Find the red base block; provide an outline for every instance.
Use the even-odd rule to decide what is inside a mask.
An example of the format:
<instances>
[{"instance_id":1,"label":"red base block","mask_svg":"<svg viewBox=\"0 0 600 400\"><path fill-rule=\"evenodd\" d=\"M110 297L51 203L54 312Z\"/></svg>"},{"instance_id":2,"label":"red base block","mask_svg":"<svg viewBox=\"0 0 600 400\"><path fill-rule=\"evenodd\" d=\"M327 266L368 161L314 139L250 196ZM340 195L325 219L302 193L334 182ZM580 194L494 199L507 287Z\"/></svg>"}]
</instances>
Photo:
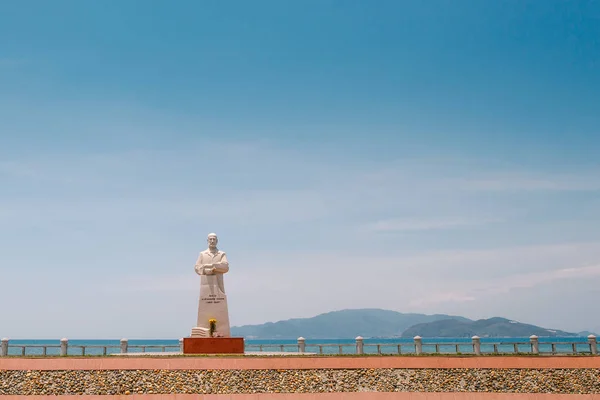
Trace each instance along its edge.
<instances>
[{"instance_id":1,"label":"red base block","mask_svg":"<svg viewBox=\"0 0 600 400\"><path fill-rule=\"evenodd\" d=\"M244 338L198 338L188 337L183 339L183 354L244 354Z\"/></svg>"}]
</instances>

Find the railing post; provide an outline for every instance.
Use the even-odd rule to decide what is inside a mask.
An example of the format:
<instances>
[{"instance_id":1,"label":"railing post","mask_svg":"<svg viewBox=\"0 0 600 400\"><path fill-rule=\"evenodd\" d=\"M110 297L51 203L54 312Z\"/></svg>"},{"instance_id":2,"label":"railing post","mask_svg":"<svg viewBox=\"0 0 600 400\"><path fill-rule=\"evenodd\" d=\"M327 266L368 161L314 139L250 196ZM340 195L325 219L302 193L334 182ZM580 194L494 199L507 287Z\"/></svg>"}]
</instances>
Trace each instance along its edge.
<instances>
[{"instance_id":1,"label":"railing post","mask_svg":"<svg viewBox=\"0 0 600 400\"><path fill-rule=\"evenodd\" d=\"M8 351L9 339L7 338L3 338L1 339L0 352L0 356L8 356Z\"/></svg>"},{"instance_id":2,"label":"railing post","mask_svg":"<svg viewBox=\"0 0 600 400\"><path fill-rule=\"evenodd\" d=\"M179 341L180 352L183 353L183 338L180 338Z\"/></svg>"},{"instance_id":3,"label":"railing post","mask_svg":"<svg viewBox=\"0 0 600 400\"><path fill-rule=\"evenodd\" d=\"M67 338L64 338L60 339L60 355L63 356L67 356L68 352L68 340Z\"/></svg>"},{"instance_id":4,"label":"railing post","mask_svg":"<svg viewBox=\"0 0 600 400\"><path fill-rule=\"evenodd\" d=\"M480 338L476 335L472 337L473 350L476 355L481 355L481 345Z\"/></svg>"},{"instance_id":5,"label":"railing post","mask_svg":"<svg viewBox=\"0 0 600 400\"><path fill-rule=\"evenodd\" d=\"M422 354L422 338L418 335L414 337L415 349L415 353L418 355Z\"/></svg>"},{"instance_id":6,"label":"railing post","mask_svg":"<svg viewBox=\"0 0 600 400\"><path fill-rule=\"evenodd\" d=\"M305 351L305 338L301 337L300 336L297 340L299 352L302 353L306 352Z\"/></svg>"},{"instance_id":7,"label":"railing post","mask_svg":"<svg viewBox=\"0 0 600 400\"><path fill-rule=\"evenodd\" d=\"M534 354L539 354L539 344L538 337L535 335L531 335L530 338L531 346L533 355Z\"/></svg>"},{"instance_id":8,"label":"railing post","mask_svg":"<svg viewBox=\"0 0 600 400\"><path fill-rule=\"evenodd\" d=\"M128 353L128 339L124 338L120 340L120 352L123 353Z\"/></svg>"},{"instance_id":9,"label":"railing post","mask_svg":"<svg viewBox=\"0 0 600 400\"><path fill-rule=\"evenodd\" d=\"M592 355L598 355L597 344L597 340L595 335L591 334L588 336L588 340L590 347L590 348Z\"/></svg>"},{"instance_id":10,"label":"railing post","mask_svg":"<svg viewBox=\"0 0 600 400\"><path fill-rule=\"evenodd\" d=\"M364 341L363 337L359 336L358 336L355 338L356 342L356 354L364 354Z\"/></svg>"}]
</instances>

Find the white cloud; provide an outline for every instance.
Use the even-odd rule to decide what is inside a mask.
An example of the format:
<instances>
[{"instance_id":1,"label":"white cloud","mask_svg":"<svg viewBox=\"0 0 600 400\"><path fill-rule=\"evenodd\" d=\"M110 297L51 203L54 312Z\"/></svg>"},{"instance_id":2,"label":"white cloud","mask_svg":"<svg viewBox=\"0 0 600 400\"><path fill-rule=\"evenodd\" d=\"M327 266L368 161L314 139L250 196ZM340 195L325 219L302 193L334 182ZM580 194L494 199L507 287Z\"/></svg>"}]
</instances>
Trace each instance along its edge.
<instances>
[{"instance_id":1,"label":"white cloud","mask_svg":"<svg viewBox=\"0 0 600 400\"><path fill-rule=\"evenodd\" d=\"M436 292L434 293L427 293L423 295L423 297L413 299L409 301L408 306L411 307L419 307L435 305L442 303L453 302L457 302L459 303L471 301L475 301L476 297L465 293L457 292Z\"/></svg>"},{"instance_id":2,"label":"white cloud","mask_svg":"<svg viewBox=\"0 0 600 400\"><path fill-rule=\"evenodd\" d=\"M42 176L43 176L42 171L36 168L31 164L27 164L20 162L8 161L0 162L0 176L3 175L20 178L24 178L37 179Z\"/></svg>"},{"instance_id":3,"label":"white cloud","mask_svg":"<svg viewBox=\"0 0 600 400\"><path fill-rule=\"evenodd\" d=\"M582 173L574 174L566 174L562 173L552 174L533 174L526 171L517 173L500 175L496 174L490 174L491 176L460 180L456 183L467 190L496 191L596 191L600 190L600 174L596 171L586 171Z\"/></svg>"},{"instance_id":4,"label":"white cloud","mask_svg":"<svg viewBox=\"0 0 600 400\"><path fill-rule=\"evenodd\" d=\"M564 268L560 269L520 274L518 274L500 279L496 281L492 284L488 284L486 291L494 293L507 293L514 289L528 288L532 288L536 286L546 284L555 281L563 281L569 279L583 279L600 277L600 264L587 266Z\"/></svg>"},{"instance_id":5,"label":"white cloud","mask_svg":"<svg viewBox=\"0 0 600 400\"><path fill-rule=\"evenodd\" d=\"M447 218L429 219L425 218L417 219L390 219L378 221L368 226L369 230L377 232L392 232L415 231L441 230L466 227L482 225L502 221L498 218L486 218L472 219L461 217L456 217L452 218Z\"/></svg>"},{"instance_id":6,"label":"white cloud","mask_svg":"<svg viewBox=\"0 0 600 400\"><path fill-rule=\"evenodd\" d=\"M428 306L432 306L448 302L455 302L459 303L467 301L474 301L509 293L515 289L526 289L548 284L557 281L564 281L568 279L596 279L600 278L600 264L596 265L570 268L510 275L502 278L478 280L468 280L464 282L454 282L452 291L438 291L410 301L409 305L417 307Z\"/></svg>"},{"instance_id":7,"label":"white cloud","mask_svg":"<svg viewBox=\"0 0 600 400\"><path fill-rule=\"evenodd\" d=\"M15 67L20 66L25 64L25 60L21 59L13 58L0 58L0 67Z\"/></svg>"}]
</instances>

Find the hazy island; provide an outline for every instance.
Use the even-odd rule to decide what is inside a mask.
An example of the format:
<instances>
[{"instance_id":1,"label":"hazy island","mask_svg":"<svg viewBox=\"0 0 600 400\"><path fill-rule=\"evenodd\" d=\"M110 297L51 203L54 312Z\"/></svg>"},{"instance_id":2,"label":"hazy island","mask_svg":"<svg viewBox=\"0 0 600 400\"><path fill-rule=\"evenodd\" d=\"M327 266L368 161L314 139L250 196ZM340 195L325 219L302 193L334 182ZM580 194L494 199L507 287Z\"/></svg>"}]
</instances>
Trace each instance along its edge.
<instances>
[{"instance_id":1,"label":"hazy island","mask_svg":"<svg viewBox=\"0 0 600 400\"><path fill-rule=\"evenodd\" d=\"M250 339L294 339L301 336L312 339L329 339L352 338L357 336L388 338L398 337L409 338L418 335L422 337L470 337L474 335L482 337L527 337L534 334L540 337L569 337L584 336L591 332L568 332L560 330L541 327L498 317L474 321L465 317L442 314L431 315L399 312L379 309L355 309L330 312L308 318L299 318L254 325L236 326L231 328L232 335L244 337Z\"/></svg>"}]
</instances>

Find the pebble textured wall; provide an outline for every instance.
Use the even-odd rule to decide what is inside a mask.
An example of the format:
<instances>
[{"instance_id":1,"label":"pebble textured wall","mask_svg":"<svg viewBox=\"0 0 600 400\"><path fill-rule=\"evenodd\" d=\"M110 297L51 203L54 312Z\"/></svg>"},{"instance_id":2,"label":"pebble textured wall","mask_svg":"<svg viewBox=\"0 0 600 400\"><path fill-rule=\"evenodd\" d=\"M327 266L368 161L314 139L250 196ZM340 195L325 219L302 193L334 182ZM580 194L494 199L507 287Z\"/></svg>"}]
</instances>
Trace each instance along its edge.
<instances>
[{"instance_id":1,"label":"pebble textured wall","mask_svg":"<svg viewBox=\"0 0 600 400\"><path fill-rule=\"evenodd\" d=\"M220 394L362 392L485 392L510 393L600 394L600 369L481 369L463 368L441 369L389 369L291 369L277 370L273 369L259 370L78 370L52 371L0 370L0 395L111 395L134 394Z\"/></svg>"}]
</instances>

